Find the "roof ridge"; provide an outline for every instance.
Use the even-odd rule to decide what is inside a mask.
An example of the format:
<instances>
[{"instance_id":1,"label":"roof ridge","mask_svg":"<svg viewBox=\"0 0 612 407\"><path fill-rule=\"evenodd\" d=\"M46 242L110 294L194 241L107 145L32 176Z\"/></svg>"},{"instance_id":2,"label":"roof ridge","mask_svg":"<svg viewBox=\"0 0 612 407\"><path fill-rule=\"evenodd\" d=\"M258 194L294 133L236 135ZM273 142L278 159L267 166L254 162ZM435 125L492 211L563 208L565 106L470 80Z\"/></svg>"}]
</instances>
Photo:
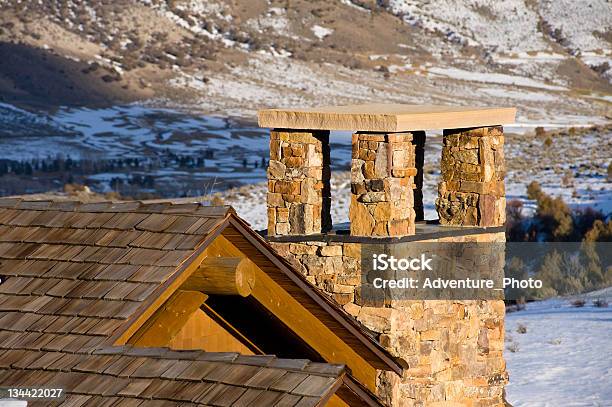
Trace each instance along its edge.
<instances>
[{"instance_id":1,"label":"roof ridge","mask_svg":"<svg viewBox=\"0 0 612 407\"><path fill-rule=\"evenodd\" d=\"M63 212L82 212L105 213L122 212L179 215L215 217L224 217L229 213L237 213L230 205L208 205L196 198L172 198L148 200L138 200L116 201L111 200L87 202L76 199L60 200L46 200L28 199L24 197L0 197L0 211L9 209L18 210L49 211L53 210Z\"/></svg>"}]
</instances>

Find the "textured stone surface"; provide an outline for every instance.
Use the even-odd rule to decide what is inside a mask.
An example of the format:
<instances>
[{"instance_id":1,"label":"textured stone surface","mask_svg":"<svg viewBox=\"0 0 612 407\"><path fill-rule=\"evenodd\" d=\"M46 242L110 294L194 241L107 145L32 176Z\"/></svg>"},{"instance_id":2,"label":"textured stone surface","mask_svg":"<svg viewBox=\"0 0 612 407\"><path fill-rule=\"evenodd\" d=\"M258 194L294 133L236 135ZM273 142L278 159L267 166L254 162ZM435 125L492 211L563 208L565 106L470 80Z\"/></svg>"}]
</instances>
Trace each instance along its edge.
<instances>
[{"instance_id":1,"label":"textured stone surface","mask_svg":"<svg viewBox=\"0 0 612 407\"><path fill-rule=\"evenodd\" d=\"M503 357L505 305L502 300L393 300L376 305L360 302L360 292L362 288L361 257L362 244L358 243L339 243L310 242L306 240L300 243L270 243L304 274L306 278L330 296L358 321L378 335L380 344L394 355L406 361L409 366L402 377L391 372L379 371L377 383L377 394L388 406L487 406L504 407L503 390L508 378ZM489 233L440 239L439 242L505 242L505 233Z\"/></svg>"},{"instance_id":2,"label":"textured stone surface","mask_svg":"<svg viewBox=\"0 0 612 407\"><path fill-rule=\"evenodd\" d=\"M503 356L505 307L503 301L487 300L401 300L385 297L379 300L367 301L369 284L364 283L361 271L362 243L309 241L308 235L326 231L331 225L330 216L328 132L283 130L271 132L268 196L269 233L279 235L304 235L299 243L271 243L275 249L303 273L308 281L326 293L359 322L376 334L381 345L394 355L406 361L408 367L401 377L392 372L378 371L376 394L389 406L504 406L503 393L507 378ZM414 233L415 219L422 216L422 175L425 132L417 131L410 133L358 133L354 135L351 174L350 234L366 236L399 236ZM445 131L441 165L442 178L436 203L442 224L480 226L503 225L505 217L503 134L500 127ZM485 233L443 239L439 241L485 242L506 240L503 233Z\"/></svg>"},{"instance_id":3,"label":"textured stone surface","mask_svg":"<svg viewBox=\"0 0 612 407\"><path fill-rule=\"evenodd\" d=\"M301 131L284 130L271 132L270 147L270 159L268 169L268 230L271 235L304 235L325 232L331 228L330 206L331 202L330 194L329 145L329 132L321 131Z\"/></svg>"},{"instance_id":4,"label":"textured stone surface","mask_svg":"<svg viewBox=\"0 0 612 407\"><path fill-rule=\"evenodd\" d=\"M438 197L436 201L436 206L441 224L469 226L497 226L505 224L505 191L504 187L505 167L503 150L504 138L501 126L479 128L446 130L443 135L444 141L441 160L441 171L442 179L438 186Z\"/></svg>"},{"instance_id":5,"label":"textured stone surface","mask_svg":"<svg viewBox=\"0 0 612 407\"><path fill-rule=\"evenodd\" d=\"M412 133L395 133L387 134L357 133L353 135L351 178L351 201L349 214L351 235L362 236L403 236L415 233L415 219L413 191L415 176L418 172L415 166L415 147Z\"/></svg>"}]
</instances>

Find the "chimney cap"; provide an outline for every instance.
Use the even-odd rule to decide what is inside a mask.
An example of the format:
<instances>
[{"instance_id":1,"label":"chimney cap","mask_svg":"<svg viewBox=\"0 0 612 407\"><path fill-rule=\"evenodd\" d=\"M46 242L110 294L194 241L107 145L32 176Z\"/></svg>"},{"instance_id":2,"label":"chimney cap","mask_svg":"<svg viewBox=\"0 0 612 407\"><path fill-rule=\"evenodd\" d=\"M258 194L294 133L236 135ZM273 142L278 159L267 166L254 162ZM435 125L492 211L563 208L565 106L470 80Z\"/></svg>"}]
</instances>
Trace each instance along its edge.
<instances>
[{"instance_id":1,"label":"chimney cap","mask_svg":"<svg viewBox=\"0 0 612 407\"><path fill-rule=\"evenodd\" d=\"M396 104L384 104L367 104L308 108L266 109L258 111L258 123L260 127L288 129L364 131L381 132L397 132L436 129L468 128L511 124L515 122L516 108L510 107L482 107Z\"/></svg>"}]
</instances>

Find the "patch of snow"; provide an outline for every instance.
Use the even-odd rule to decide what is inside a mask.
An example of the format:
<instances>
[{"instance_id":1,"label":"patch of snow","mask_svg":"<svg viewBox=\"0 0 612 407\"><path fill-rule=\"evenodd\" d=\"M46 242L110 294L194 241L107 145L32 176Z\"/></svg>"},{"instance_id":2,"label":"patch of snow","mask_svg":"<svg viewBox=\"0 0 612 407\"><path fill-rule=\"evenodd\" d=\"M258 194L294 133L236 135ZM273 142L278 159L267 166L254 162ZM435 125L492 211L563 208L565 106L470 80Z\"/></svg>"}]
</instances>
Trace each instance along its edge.
<instances>
[{"instance_id":1,"label":"patch of snow","mask_svg":"<svg viewBox=\"0 0 612 407\"><path fill-rule=\"evenodd\" d=\"M510 90L501 88L483 88L479 91L489 95L497 97L517 100L534 101L554 101L559 99L559 96L546 93L539 92L521 91Z\"/></svg>"},{"instance_id":2,"label":"patch of snow","mask_svg":"<svg viewBox=\"0 0 612 407\"><path fill-rule=\"evenodd\" d=\"M565 406L580 407L609 405L612 398L612 367L610 357L612 350L610 335L612 331L612 308L595 308L590 301L582 308L570 307L570 299L552 299L544 301L529 303L526 310L506 314L506 340L508 348L511 343L516 352L504 351L510 380L506 388L506 397L514 407L550 407ZM612 289L609 288L594 294L593 298L605 298L612 301ZM528 329L523 335L516 332L519 323Z\"/></svg>"},{"instance_id":3,"label":"patch of snow","mask_svg":"<svg viewBox=\"0 0 612 407\"><path fill-rule=\"evenodd\" d=\"M364 12L370 13L371 11L368 9L360 5L355 3L350 0L340 0L341 4L343 4L358 10Z\"/></svg>"},{"instance_id":4,"label":"patch of snow","mask_svg":"<svg viewBox=\"0 0 612 407\"><path fill-rule=\"evenodd\" d=\"M319 40L323 40L326 37L332 34L335 30L317 25L315 25L311 27L311 29L313 33Z\"/></svg>"},{"instance_id":5,"label":"patch of snow","mask_svg":"<svg viewBox=\"0 0 612 407\"><path fill-rule=\"evenodd\" d=\"M541 34L537 29L538 17L537 13L525 4L523 0L483 0L475 1L435 0L427 1L417 0L388 0L388 9L407 23L430 32L441 33L451 42L469 45L479 45L491 50L503 51L518 50L540 50L549 48Z\"/></svg>"},{"instance_id":6,"label":"patch of snow","mask_svg":"<svg viewBox=\"0 0 612 407\"><path fill-rule=\"evenodd\" d=\"M246 24L250 27L260 32L269 29L276 33L276 34L295 39L303 40L303 39L293 34L290 28L290 22L286 15L285 9L277 7L271 7L265 15L249 19Z\"/></svg>"},{"instance_id":7,"label":"patch of snow","mask_svg":"<svg viewBox=\"0 0 612 407\"><path fill-rule=\"evenodd\" d=\"M481 82L486 83L492 83L537 88L549 90L564 91L569 90L565 87L545 84L530 78L498 73L484 73L468 71L457 68L452 68L432 67L427 70L434 74L460 80Z\"/></svg>"},{"instance_id":8,"label":"patch of snow","mask_svg":"<svg viewBox=\"0 0 612 407\"><path fill-rule=\"evenodd\" d=\"M610 44L605 39L605 31L612 27L612 12L609 0L583 0L579 1L571 0L543 0L539 2L539 11L546 22L551 25L552 30L559 30L559 35L567 41L570 48L582 50L610 49Z\"/></svg>"}]
</instances>

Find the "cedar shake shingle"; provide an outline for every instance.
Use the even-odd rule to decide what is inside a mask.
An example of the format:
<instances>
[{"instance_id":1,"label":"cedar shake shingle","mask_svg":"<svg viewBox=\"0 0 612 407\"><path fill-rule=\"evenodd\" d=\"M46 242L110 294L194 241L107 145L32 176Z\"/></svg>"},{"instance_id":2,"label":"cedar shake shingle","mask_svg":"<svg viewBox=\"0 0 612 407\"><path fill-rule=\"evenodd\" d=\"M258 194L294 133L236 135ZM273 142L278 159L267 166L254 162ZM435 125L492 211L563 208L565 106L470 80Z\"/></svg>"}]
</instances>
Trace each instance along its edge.
<instances>
[{"instance_id":1,"label":"cedar shake shingle","mask_svg":"<svg viewBox=\"0 0 612 407\"><path fill-rule=\"evenodd\" d=\"M196 203L149 202L95 203L25 201L20 199L0 198L0 275L4 277L0 289L0 386L15 385L61 387L66 389L66 399L59 405L160 405L208 403L216 405L272 405L276 402L291 403L319 402L321 398L304 396L326 394L338 385L345 373L344 368L314 364L304 360L294 361L278 359L273 356L251 356L234 353L208 353L204 351L173 351L155 348L137 349L130 346L111 346L108 340L145 307L145 303L189 259L210 233L234 213L229 207L204 207Z\"/></svg>"}]
</instances>

